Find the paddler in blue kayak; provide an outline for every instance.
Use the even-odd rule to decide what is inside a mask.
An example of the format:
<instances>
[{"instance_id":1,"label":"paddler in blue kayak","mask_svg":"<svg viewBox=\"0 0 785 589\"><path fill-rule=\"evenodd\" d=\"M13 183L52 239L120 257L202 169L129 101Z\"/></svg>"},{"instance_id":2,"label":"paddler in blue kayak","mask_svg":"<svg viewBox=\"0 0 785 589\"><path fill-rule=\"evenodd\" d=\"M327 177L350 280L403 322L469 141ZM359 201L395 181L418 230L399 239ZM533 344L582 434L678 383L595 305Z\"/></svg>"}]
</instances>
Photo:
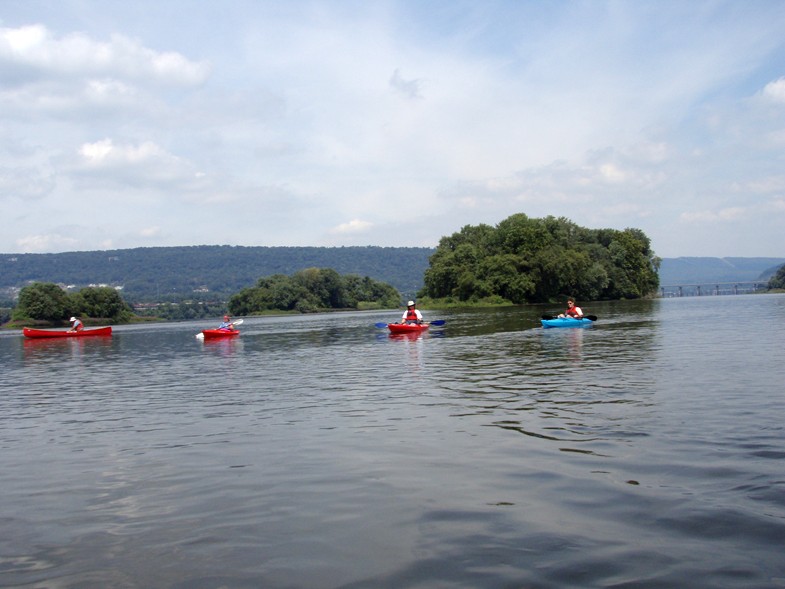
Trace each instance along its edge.
<instances>
[{"instance_id":1,"label":"paddler in blue kayak","mask_svg":"<svg viewBox=\"0 0 785 589\"><path fill-rule=\"evenodd\" d=\"M423 317L420 311L415 308L415 302L411 300L407 302L407 309L404 313L400 322L402 324L418 324L418 325L423 323Z\"/></svg>"},{"instance_id":2,"label":"paddler in blue kayak","mask_svg":"<svg viewBox=\"0 0 785 589\"><path fill-rule=\"evenodd\" d=\"M567 308L564 313L558 315L559 318L570 317L577 319L581 319L583 316L583 312L580 307L576 306L574 298L570 297L567 301Z\"/></svg>"},{"instance_id":3,"label":"paddler in blue kayak","mask_svg":"<svg viewBox=\"0 0 785 589\"><path fill-rule=\"evenodd\" d=\"M223 321L218 327L218 329L231 331L235 329L233 322L231 322L230 316L226 315L223 317Z\"/></svg>"}]
</instances>

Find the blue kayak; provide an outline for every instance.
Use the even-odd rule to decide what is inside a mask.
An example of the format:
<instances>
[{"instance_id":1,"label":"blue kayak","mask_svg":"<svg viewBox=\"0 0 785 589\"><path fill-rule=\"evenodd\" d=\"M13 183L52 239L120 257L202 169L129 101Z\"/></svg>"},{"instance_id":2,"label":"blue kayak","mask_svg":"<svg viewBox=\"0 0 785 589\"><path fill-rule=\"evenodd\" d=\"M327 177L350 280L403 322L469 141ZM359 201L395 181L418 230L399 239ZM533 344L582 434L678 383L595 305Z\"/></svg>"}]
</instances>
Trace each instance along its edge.
<instances>
[{"instance_id":1,"label":"blue kayak","mask_svg":"<svg viewBox=\"0 0 785 589\"><path fill-rule=\"evenodd\" d=\"M585 317L580 319L568 317L562 318L541 319L542 326L545 328L556 328L565 327L569 328L580 327L585 327L591 325L593 321Z\"/></svg>"}]
</instances>

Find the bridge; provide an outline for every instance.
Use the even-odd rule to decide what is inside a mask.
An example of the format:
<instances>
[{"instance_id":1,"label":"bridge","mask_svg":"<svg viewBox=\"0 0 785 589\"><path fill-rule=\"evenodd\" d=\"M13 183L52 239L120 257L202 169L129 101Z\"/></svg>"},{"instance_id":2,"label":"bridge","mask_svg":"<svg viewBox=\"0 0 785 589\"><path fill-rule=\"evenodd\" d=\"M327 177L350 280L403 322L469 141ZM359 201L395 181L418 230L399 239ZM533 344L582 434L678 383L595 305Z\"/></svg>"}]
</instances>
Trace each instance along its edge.
<instances>
[{"instance_id":1,"label":"bridge","mask_svg":"<svg viewBox=\"0 0 785 589\"><path fill-rule=\"evenodd\" d=\"M734 295L751 293L768 289L768 281L740 282L710 282L690 284L668 285L660 285L661 297L703 296L712 295Z\"/></svg>"}]
</instances>

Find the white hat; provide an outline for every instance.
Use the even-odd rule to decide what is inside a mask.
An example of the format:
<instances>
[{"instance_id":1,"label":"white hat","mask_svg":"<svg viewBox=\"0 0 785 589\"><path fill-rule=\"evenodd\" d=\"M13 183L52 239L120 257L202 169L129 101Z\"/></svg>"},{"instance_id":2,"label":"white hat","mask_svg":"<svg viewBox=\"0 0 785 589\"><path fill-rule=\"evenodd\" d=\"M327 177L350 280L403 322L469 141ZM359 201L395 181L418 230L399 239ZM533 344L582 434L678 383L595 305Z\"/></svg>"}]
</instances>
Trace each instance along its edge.
<instances>
[{"instance_id":1,"label":"white hat","mask_svg":"<svg viewBox=\"0 0 785 589\"><path fill-rule=\"evenodd\" d=\"M76 319L75 317L71 317L69 321L73 322L77 320Z\"/></svg>"},{"instance_id":2,"label":"white hat","mask_svg":"<svg viewBox=\"0 0 785 589\"><path fill-rule=\"evenodd\" d=\"M415 302L410 300L409 302L408 300L407 307L410 306L414 306L415 304Z\"/></svg>"}]
</instances>

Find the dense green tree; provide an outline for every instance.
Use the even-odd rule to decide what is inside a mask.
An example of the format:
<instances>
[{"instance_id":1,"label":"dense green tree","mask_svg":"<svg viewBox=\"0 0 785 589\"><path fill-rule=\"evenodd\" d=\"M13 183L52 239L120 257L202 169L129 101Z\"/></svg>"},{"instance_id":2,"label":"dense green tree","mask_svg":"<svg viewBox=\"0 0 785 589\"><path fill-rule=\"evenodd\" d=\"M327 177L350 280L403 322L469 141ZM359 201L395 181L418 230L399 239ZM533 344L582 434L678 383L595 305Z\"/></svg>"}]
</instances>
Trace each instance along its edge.
<instances>
[{"instance_id":1,"label":"dense green tree","mask_svg":"<svg viewBox=\"0 0 785 589\"><path fill-rule=\"evenodd\" d=\"M229 311L235 315L249 315L269 309L269 299L264 289L256 287L250 287L241 290L230 298L228 305Z\"/></svg>"},{"instance_id":2,"label":"dense green tree","mask_svg":"<svg viewBox=\"0 0 785 589\"><path fill-rule=\"evenodd\" d=\"M21 289L17 306L14 310L12 317L17 320L63 321L72 315L104 319L116 323L127 322L133 316L133 311L116 290L108 287L88 287L70 295L61 287L52 283L35 283Z\"/></svg>"},{"instance_id":3,"label":"dense green tree","mask_svg":"<svg viewBox=\"0 0 785 589\"><path fill-rule=\"evenodd\" d=\"M778 269L778 270L774 276L769 280L768 287L770 289L785 289L785 264Z\"/></svg>"},{"instance_id":4,"label":"dense green tree","mask_svg":"<svg viewBox=\"0 0 785 589\"><path fill-rule=\"evenodd\" d=\"M362 278L356 275L342 276L332 269L308 268L297 272L290 276L279 274L260 278L255 286L243 289L229 299L229 311L235 315L249 315L271 310L284 311L314 312L329 309L365 308L371 307L388 308L397 307L400 303L400 295L397 290L388 284L375 281L366 276Z\"/></svg>"},{"instance_id":5,"label":"dense green tree","mask_svg":"<svg viewBox=\"0 0 785 589\"><path fill-rule=\"evenodd\" d=\"M614 230L610 229L593 230L581 227L565 218L532 219L523 214L515 214L500 222L495 228L484 225L463 227L459 232L441 239L424 277L425 285L419 295L433 299L447 299L471 302L496 297L515 303L551 301L570 295L583 300L638 298L655 293L658 283L659 259L651 251L649 238L639 229Z\"/></svg>"},{"instance_id":6,"label":"dense green tree","mask_svg":"<svg viewBox=\"0 0 785 589\"><path fill-rule=\"evenodd\" d=\"M21 289L17 305L12 317L21 320L28 319L48 321L59 321L67 319L72 312L70 297L63 289L53 283L36 282Z\"/></svg>"},{"instance_id":7,"label":"dense green tree","mask_svg":"<svg viewBox=\"0 0 785 589\"><path fill-rule=\"evenodd\" d=\"M124 322L129 320L132 314L132 309L123 299L118 290L108 287L87 287L70 296L71 302L71 308L74 314L88 317L109 319L115 322Z\"/></svg>"},{"instance_id":8,"label":"dense green tree","mask_svg":"<svg viewBox=\"0 0 785 589\"><path fill-rule=\"evenodd\" d=\"M516 304L525 303L534 290L534 285L529 275L525 272L526 266L522 257L508 253L488 256L482 259L478 264L481 280L477 282L475 293L477 301L493 295L497 295Z\"/></svg>"}]
</instances>

